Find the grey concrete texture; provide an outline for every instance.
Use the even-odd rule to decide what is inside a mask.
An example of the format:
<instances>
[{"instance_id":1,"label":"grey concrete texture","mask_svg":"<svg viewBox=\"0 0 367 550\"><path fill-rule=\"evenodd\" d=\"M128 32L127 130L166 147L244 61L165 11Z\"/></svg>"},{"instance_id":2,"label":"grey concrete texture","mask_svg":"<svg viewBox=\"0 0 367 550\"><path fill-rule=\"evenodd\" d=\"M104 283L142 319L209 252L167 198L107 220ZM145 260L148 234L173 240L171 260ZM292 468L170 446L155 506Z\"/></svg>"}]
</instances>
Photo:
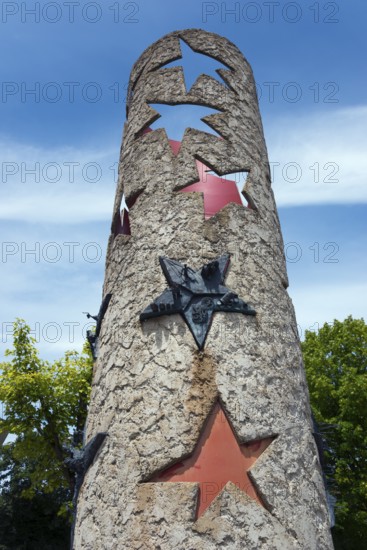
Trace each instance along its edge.
<instances>
[{"instance_id":1,"label":"grey concrete texture","mask_svg":"<svg viewBox=\"0 0 367 550\"><path fill-rule=\"evenodd\" d=\"M128 116L124 129L111 237L109 241L103 294L113 294L102 325L87 426L87 441L99 432L108 432L107 440L87 473L79 497L74 549L95 549L280 549L328 550L333 548L322 476L312 431L308 393L293 306L286 289L288 284L279 220L271 187L268 160L252 70L240 51L227 39L200 29L173 32L149 47L134 65L130 78ZM229 482L200 519L195 519L198 485L194 483L148 483L152 475L192 453L213 404L220 399L240 443L277 436L253 467L250 475L264 503L265 509ZM162 254L196 269L227 251L232 257L225 284L258 312L254 318L237 313L216 313L203 351L199 351L187 326L178 314L140 322L138 314L168 286L157 259ZM231 202L206 222L201 193L179 193L180 189L198 180L195 158L221 173L248 171L245 191L257 207L250 209ZM194 129L186 129L179 154L173 155L164 128L140 135L158 115L147 103L192 103L214 107L222 112L206 118L222 138ZM196 51L213 57L230 68L221 74L229 86L203 74L187 94L181 67L164 68L165 64L180 57L180 38ZM114 235L113 229L123 196L137 200L129 212L131 235Z\"/></svg>"}]
</instances>

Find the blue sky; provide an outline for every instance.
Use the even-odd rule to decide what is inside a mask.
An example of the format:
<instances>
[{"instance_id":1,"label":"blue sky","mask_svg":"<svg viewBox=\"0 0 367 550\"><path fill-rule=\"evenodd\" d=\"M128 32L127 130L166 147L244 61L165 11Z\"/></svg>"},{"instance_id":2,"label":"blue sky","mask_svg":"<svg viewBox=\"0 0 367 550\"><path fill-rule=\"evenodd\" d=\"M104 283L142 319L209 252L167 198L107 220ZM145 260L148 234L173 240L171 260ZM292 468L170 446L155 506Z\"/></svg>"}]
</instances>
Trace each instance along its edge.
<instances>
[{"instance_id":1,"label":"blue sky","mask_svg":"<svg viewBox=\"0 0 367 550\"><path fill-rule=\"evenodd\" d=\"M1 52L0 152L2 168L0 214L2 252L1 259L1 355L11 344L11 324L16 316L25 318L35 332L43 358L53 359L72 347L80 349L88 323L82 311L97 313L101 299L106 245L109 233L120 144L125 114L124 98L132 65L147 46L170 31L192 27L201 28L226 36L240 48L253 67L273 175L273 184L283 231L290 283L289 291L295 305L300 332L349 315L364 317L367 298L366 267L366 229L367 115L365 55L367 5L361 0L330 2L204 2L189 0L181 4L159 1L112 2L3 2L1 17ZM185 127L197 124L197 115L166 116L168 135L179 140ZM189 84L198 72L195 56L186 55L184 65Z\"/></svg>"}]
</instances>

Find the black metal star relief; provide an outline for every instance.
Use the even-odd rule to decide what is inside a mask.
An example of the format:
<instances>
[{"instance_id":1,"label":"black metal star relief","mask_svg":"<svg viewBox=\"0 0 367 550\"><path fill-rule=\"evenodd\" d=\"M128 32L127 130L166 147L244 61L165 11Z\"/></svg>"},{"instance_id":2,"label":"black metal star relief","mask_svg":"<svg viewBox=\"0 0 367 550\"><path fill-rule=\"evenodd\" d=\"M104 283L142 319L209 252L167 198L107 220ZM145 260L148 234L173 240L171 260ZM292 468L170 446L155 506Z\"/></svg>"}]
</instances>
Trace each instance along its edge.
<instances>
[{"instance_id":1,"label":"black metal star relief","mask_svg":"<svg viewBox=\"0 0 367 550\"><path fill-rule=\"evenodd\" d=\"M226 254L215 259L196 271L186 265L174 260L164 257L159 257L160 264L170 288L165 289L163 293L140 314L141 321L160 316L179 313L184 319L194 337L199 350L203 349L207 335L209 331L214 313L219 311L226 312L236 312L254 316L256 312L233 292L223 285L224 279L229 265L230 257Z\"/></svg>"}]
</instances>

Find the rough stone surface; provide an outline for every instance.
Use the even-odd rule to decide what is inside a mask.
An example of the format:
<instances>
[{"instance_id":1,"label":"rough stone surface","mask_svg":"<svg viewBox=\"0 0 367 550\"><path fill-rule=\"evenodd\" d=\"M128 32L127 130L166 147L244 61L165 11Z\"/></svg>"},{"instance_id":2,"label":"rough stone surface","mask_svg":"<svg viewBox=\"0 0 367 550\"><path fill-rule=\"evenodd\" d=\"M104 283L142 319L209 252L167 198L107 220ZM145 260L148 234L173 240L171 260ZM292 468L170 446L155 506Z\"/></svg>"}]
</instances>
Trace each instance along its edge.
<instances>
[{"instance_id":1,"label":"rough stone surface","mask_svg":"<svg viewBox=\"0 0 367 550\"><path fill-rule=\"evenodd\" d=\"M251 68L238 49L227 40L199 29L173 32L146 49L132 69L129 92L128 117L125 125L113 219L119 215L122 196L137 199L129 214L132 236L111 234L108 248L104 292L113 294L102 325L87 426L87 441L99 432L108 432L108 438L85 477L79 496L74 549L162 549L191 550L222 548L332 550L325 494L316 447L313 439L308 395L293 307L287 292L287 279L282 238L270 181L268 160ZM263 508L229 482L200 519L195 520L197 483L145 483L153 474L192 452L215 400L220 399L240 442L278 436L252 469L250 474L267 508ZM162 254L196 268L228 251L232 257L225 283L257 312L256 317L221 313L215 315L203 352L199 352L190 331L178 314L139 322L139 314L167 285L157 257ZM257 206L254 210L231 203L205 222L202 194L177 192L197 179L196 157L221 174L245 170L249 172L245 190ZM205 118L222 137L187 128L178 156L173 156L165 129L140 134L158 115L147 102L192 103L218 108L221 112ZM181 67L165 69L163 65L180 57L180 37L196 51L210 55L230 67L220 72L229 86L203 74L187 94Z\"/></svg>"}]
</instances>

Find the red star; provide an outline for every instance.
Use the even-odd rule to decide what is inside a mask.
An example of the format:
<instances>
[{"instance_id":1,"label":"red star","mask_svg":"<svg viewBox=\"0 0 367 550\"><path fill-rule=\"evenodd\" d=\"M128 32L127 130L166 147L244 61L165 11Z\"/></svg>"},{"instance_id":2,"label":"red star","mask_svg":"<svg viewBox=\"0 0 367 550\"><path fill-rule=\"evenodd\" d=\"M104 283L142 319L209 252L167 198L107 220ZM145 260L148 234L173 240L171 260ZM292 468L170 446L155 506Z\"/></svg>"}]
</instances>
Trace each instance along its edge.
<instances>
[{"instance_id":1,"label":"red star","mask_svg":"<svg viewBox=\"0 0 367 550\"><path fill-rule=\"evenodd\" d=\"M246 206L246 202L242 201L245 197L238 189L235 181L227 179L225 176L221 176L210 174L211 169L199 160L196 160L197 167L199 175L199 181L192 184L182 189L181 192L199 192L203 193L204 203L204 214L206 220L212 217L229 203L234 203ZM181 142L169 139L169 144L174 155L178 155L181 147ZM128 223L128 218L126 215L123 224L123 233L129 230ZM143 135L153 131L150 127L139 133ZM256 208L249 198L247 208Z\"/></svg>"},{"instance_id":2,"label":"red star","mask_svg":"<svg viewBox=\"0 0 367 550\"><path fill-rule=\"evenodd\" d=\"M271 443L274 437L253 441L240 445L219 403L217 403L209 417L192 455L173 465L151 478L149 482L196 482L200 484L197 512L197 518L201 516L224 487L230 481L260 504L264 506L248 474L249 470L258 458Z\"/></svg>"},{"instance_id":3,"label":"red star","mask_svg":"<svg viewBox=\"0 0 367 550\"><path fill-rule=\"evenodd\" d=\"M210 174L211 169L198 160L196 162L200 178L199 181L182 189L181 192L202 192L204 196L204 209L205 219L208 219L221 210L225 206L230 203L243 204L235 181L226 179L225 177L221 177Z\"/></svg>"}]
</instances>

